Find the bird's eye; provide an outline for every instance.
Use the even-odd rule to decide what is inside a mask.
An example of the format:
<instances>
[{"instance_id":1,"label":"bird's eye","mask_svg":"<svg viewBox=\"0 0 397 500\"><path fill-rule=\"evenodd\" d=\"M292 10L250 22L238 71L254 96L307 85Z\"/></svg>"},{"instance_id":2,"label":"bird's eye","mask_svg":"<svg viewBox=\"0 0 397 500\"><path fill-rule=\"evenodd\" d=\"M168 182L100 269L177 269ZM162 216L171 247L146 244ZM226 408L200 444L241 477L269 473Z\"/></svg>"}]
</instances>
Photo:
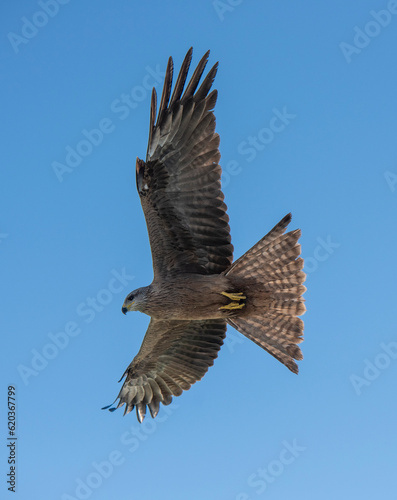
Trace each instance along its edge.
<instances>
[{"instance_id":1,"label":"bird's eye","mask_svg":"<svg viewBox=\"0 0 397 500\"><path fill-rule=\"evenodd\" d=\"M132 301L134 297L134 295L132 294L127 297L129 301Z\"/></svg>"}]
</instances>

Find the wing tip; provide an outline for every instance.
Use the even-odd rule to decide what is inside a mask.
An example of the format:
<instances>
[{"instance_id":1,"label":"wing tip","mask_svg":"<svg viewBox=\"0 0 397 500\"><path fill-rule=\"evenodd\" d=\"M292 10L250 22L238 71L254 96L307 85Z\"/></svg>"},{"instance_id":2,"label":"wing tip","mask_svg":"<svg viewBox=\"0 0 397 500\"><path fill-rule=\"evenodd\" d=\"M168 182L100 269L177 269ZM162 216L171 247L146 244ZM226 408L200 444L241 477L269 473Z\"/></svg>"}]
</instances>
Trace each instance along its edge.
<instances>
[{"instance_id":1,"label":"wing tip","mask_svg":"<svg viewBox=\"0 0 397 500\"><path fill-rule=\"evenodd\" d=\"M160 408L160 403L167 405L172 402L172 397L164 399L158 399L154 398L150 403L145 403L141 402L136 404L128 404L120 399L117 406L113 406L118 398L112 403L101 408L101 410L107 410L113 412L125 405L123 416L128 415L135 407L138 422L141 423L144 421L147 411L148 407L150 414L153 419L159 414Z\"/></svg>"}]
</instances>

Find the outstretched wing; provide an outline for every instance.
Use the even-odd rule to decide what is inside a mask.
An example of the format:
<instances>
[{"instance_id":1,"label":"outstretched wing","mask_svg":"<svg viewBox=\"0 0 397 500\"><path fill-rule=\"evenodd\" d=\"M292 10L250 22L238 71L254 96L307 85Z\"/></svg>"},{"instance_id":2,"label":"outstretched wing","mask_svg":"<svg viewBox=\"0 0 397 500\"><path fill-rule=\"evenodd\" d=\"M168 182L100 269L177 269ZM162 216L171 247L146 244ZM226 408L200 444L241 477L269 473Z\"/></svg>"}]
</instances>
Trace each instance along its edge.
<instances>
[{"instance_id":1,"label":"outstretched wing","mask_svg":"<svg viewBox=\"0 0 397 500\"><path fill-rule=\"evenodd\" d=\"M209 93L217 70L217 63L207 74L200 87L196 90L206 65L209 50L201 60L184 91L184 87L192 55L190 48L184 60L171 97L173 66L172 57L168 62L162 96L156 122L157 96L154 88L152 95L149 138L146 162L137 158L136 174L137 186L146 220L152 253L154 276L164 276L171 272L178 272L206 274L219 274L232 264L233 254L228 217L221 187L221 168L218 163L220 157L219 148L219 136L215 132L215 117L212 111L217 99L216 89Z\"/></svg>"},{"instance_id":2,"label":"outstretched wing","mask_svg":"<svg viewBox=\"0 0 397 500\"><path fill-rule=\"evenodd\" d=\"M123 375L126 379L117 397L119 402L116 408L111 408L111 412L125 404L125 414L130 412L136 407L137 416L140 423L144 419L147 405L153 418L158 414L160 402L166 405L171 404L172 396L178 396L203 377L216 358L225 338L226 324L225 320L167 321L151 320L140 350Z\"/></svg>"}]
</instances>

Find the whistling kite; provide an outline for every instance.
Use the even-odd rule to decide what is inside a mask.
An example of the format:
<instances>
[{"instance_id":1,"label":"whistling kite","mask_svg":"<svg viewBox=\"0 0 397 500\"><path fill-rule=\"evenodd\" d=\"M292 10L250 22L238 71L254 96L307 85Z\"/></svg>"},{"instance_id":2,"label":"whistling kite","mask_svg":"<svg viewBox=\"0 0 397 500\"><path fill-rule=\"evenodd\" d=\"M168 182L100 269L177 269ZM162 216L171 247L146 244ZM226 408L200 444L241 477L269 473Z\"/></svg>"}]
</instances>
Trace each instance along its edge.
<instances>
[{"instance_id":1,"label":"whistling kite","mask_svg":"<svg viewBox=\"0 0 397 500\"><path fill-rule=\"evenodd\" d=\"M210 91L219 65L214 65L197 89L208 59L209 51L203 56L184 90L192 55L191 48L185 57L172 94L173 60L169 58L157 120L157 98L155 88L152 92L148 148L145 161L136 158L136 183L147 224L152 254L154 277L151 285L137 289L126 297L121 312L140 311L149 315L151 320L140 350L123 375L126 379L118 396L117 408L125 404L125 413L129 413L135 406L139 423L144 420L147 405L153 418L158 414L160 404L169 405L173 396L178 396L203 377L216 358L225 338L226 326L230 325L267 351L296 374L299 370L295 361L303 357L298 345L303 339L303 322L298 316L304 313L303 284L305 277L299 243L300 229L284 234L292 215L287 215L265 236L234 263L229 224L221 184L219 137L215 130L215 117L213 111L217 97L217 90Z\"/></svg>"}]
</instances>

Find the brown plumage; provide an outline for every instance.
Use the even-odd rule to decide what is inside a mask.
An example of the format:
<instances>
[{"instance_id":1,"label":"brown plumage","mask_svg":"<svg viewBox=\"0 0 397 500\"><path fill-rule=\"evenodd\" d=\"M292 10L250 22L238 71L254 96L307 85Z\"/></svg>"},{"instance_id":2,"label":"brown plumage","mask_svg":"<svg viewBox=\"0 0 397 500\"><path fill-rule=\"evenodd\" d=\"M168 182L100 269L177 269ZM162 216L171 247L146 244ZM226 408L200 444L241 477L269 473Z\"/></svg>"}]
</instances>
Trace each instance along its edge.
<instances>
[{"instance_id":1,"label":"brown plumage","mask_svg":"<svg viewBox=\"0 0 397 500\"><path fill-rule=\"evenodd\" d=\"M215 118L213 111L217 96L216 90L210 91L219 64L214 65L199 86L207 62L209 51L203 56L185 89L192 53L190 48L183 62L172 94L173 61L169 58L158 114L156 90L152 92L148 149L145 161L136 159L136 183L147 225L152 254L154 277L152 284L131 292L124 302L122 311L138 310L152 317L140 350L123 375L126 379L118 396L119 402L115 409L125 404L125 414L136 408L138 420L142 422L148 406L153 418L158 414L160 402L166 405L203 376L214 361L222 345L228 323L263 348L297 374L298 368L294 360L303 359L298 345L303 339L303 322L298 316L304 313L303 284L305 277L299 244L300 230L284 234L292 215L287 215L262 239L234 263L229 224L221 186L219 136L215 132Z\"/></svg>"}]
</instances>

